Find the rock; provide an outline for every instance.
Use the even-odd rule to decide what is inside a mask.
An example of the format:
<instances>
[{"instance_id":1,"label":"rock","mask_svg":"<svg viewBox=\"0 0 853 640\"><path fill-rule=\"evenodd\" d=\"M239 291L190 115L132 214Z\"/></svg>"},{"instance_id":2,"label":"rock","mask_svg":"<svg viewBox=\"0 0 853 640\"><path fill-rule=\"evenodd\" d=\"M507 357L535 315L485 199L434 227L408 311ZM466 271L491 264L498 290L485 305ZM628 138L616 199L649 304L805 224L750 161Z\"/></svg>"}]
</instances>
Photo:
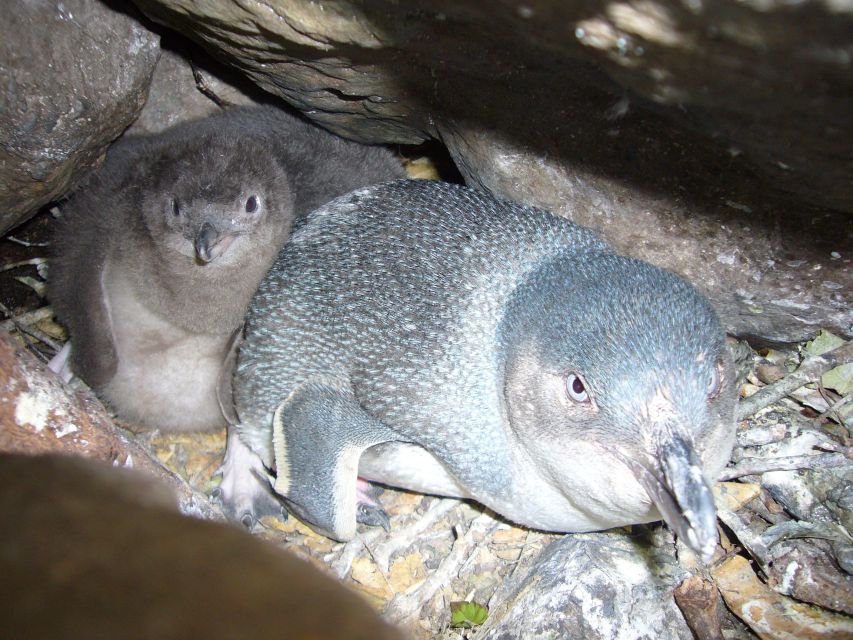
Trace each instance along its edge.
<instances>
[{"instance_id":1,"label":"rock","mask_svg":"<svg viewBox=\"0 0 853 640\"><path fill-rule=\"evenodd\" d=\"M735 482L721 482L714 484L713 489L716 503L722 508L732 511L737 511L752 500L760 495L760 485L756 484Z\"/></svg>"},{"instance_id":2,"label":"rock","mask_svg":"<svg viewBox=\"0 0 853 640\"><path fill-rule=\"evenodd\" d=\"M498 195L552 209L598 230L621 250L673 270L697 284L716 303L730 331L779 343L801 340L826 325L845 335L853 335L853 311L843 295L853 255L847 229L853 198L849 185L850 139L853 134L853 85L847 39L853 16L853 6L808 0L793 7L773 2L682 3L676 0L581 4L547 0L489 6L471 0L440 7L418 0L388 3L342 1L331 5L300 0L236 4L223 0L135 0L149 16L194 38L208 49L331 130L363 141L409 143L437 137L446 144L466 179ZM805 204L785 196L790 191L800 194ZM755 179L756 171L777 188Z\"/></svg>"},{"instance_id":3,"label":"rock","mask_svg":"<svg viewBox=\"0 0 853 640\"><path fill-rule=\"evenodd\" d=\"M792 596L798 600L811 603L853 616L853 576L843 575L825 553L813 546L805 543L800 543L790 551L772 562L767 584L779 593Z\"/></svg>"},{"instance_id":4,"label":"rock","mask_svg":"<svg viewBox=\"0 0 853 640\"><path fill-rule=\"evenodd\" d=\"M724 636L721 627L721 609L719 592L712 584L696 575L692 575L681 583L674 591L674 597L690 628L698 640L723 640Z\"/></svg>"},{"instance_id":5,"label":"rock","mask_svg":"<svg viewBox=\"0 0 853 640\"><path fill-rule=\"evenodd\" d=\"M776 593L763 584L754 573L745 557L733 556L711 571L729 608L763 640L780 640L845 639L853 636L853 618L828 612L815 607L800 603Z\"/></svg>"},{"instance_id":6,"label":"rock","mask_svg":"<svg viewBox=\"0 0 853 640\"><path fill-rule=\"evenodd\" d=\"M524 578L507 581L509 586L495 594L490 605L490 616L476 637L497 640L516 638L679 638L689 640L693 637L671 595L672 589L681 581L672 575L676 570L674 557L665 558L662 554L649 557L650 549L622 534L613 532L566 536L552 543L529 568Z\"/></svg>"},{"instance_id":7,"label":"rock","mask_svg":"<svg viewBox=\"0 0 853 640\"><path fill-rule=\"evenodd\" d=\"M115 10L96 0L12 0L4 4L4 18L0 24L0 84L3 88L0 104L0 233L22 221L45 204L62 196L99 163L107 147L133 120L142 108L151 76L159 54L159 38L145 27L130 13Z\"/></svg>"},{"instance_id":8,"label":"rock","mask_svg":"<svg viewBox=\"0 0 853 640\"><path fill-rule=\"evenodd\" d=\"M179 515L165 488L141 476L87 461L58 456L33 457L0 455L0 512L13 516L0 519L0 627L9 638L66 639L111 638L177 640L192 638L219 639L249 637L257 639L306 638L392 640L404 636L381 620L366 602L311 565L231 525L204 521Z\"/></svg>"},{"instance_id":9,"label":"rock","mask_svg":"<svg viewBox=\"0 0 853 640\"><path fill-rule=\"evenodd\" d=\"M508 122L520 112L531 111L520 96L508 96L499 103L505 111L497 131L483 132L477 127L447 127L442 135L467 182L509 199L541 206L598 231L620 251L678 273L711 298L728 332L743 337L758 337L767 342L793 342L813 336L824 325L848 336L853 330L853 310L837 284L851 281L852 252L833 260L832 251L850 243L838 239L837 231L848 226L849 216L802 205L768 189L761 189L745 168L708 150L707 143L653 116L639 112L614 123L605 118L606 97L588 93L563 100L586 104L565 123L526 132L523 144L503 133L516 127ZM525 114L535 123L547 118L547 114ZM543 91L533 103L549 103ZM658 139L665 130L670 140Z\"/></svg>"},{"instance_id":10,"label":"rock","mask_svg":"<svg viewBox=\"0 0 853 640\"><path fill-rule=\"evenodd\" d=\"M18 346L6 332L0 332L0 446L0 451L16 453L41 453L54 452L81 455L123 465L125 461L119 454L120 444L112 421L101 404L90 394L83 392L77 394L66 387L31 354Z\"/></svg>"},{"instance_id":11,"label":"rock","mask_svg":"<svg viewBox=\"0 0 853 640\"><path fill-rule=\"evenodd\" d=\"M238 73L216 63L204 52L182 40L165 34L162 43L162 54L155 68L147 100L138 118L126 131L126 135L146 135L158 133L181 122L203 118L218 112L220 108L213 98L203 93L194 79L192 65L195 65L203 80L204 86L227 105L252 105L270 97Z\"/></svg>"},{"instance_id":12,"label":"rock","mask_svg":"<svg viewBox=\"0 0 853 640\"><path fill-rule=\"evenodd\" d=\"M669 117L683 119L715 136L729 137L766 172L791 189L848 209L853 205L843 158L851 157L846 141L853 132L849 96L853 90L848 43L853 9L846 1L828 5L814 0L799 3L796 10L777 2L718 2L711 5L664 0L640 3L565 3L558 0L533 0L522 5L483 5L472 0L439 6L419 0L388 3L343 1L328 5L302 0L280 0L272 4L234 4L226 0L198 3L187 0L136 0L148 15L198 39L248 72L257 82L336 126L408 143L431 133L430 117L468 101L471 105L507 90L524 94L525 87L548 84L553 91L569 83L593 86L612 82L669 109ZM547 131L565 118L573 106L566 103L549 121L535 123ZM615 121L630 106L628 97L623 105L614 105L610 115ZM482 112L473 109L456 113L476 122Z\"/></svg>"}]
</instances>

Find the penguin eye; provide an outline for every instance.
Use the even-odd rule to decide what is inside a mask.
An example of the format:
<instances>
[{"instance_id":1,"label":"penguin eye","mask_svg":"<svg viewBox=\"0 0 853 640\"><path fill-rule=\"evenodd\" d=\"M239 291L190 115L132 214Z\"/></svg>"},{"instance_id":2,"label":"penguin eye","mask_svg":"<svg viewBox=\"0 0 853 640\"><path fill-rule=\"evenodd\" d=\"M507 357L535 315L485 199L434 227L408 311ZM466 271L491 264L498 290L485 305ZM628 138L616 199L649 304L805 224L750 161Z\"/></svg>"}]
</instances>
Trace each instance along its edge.
<instances>
[{"instance_id":1,"label":"penguin eye","mask_svg":"<svg viewBox=\"0 0 853 640\"><path fill-rule=\"evenodd\" d=\"M711 371L709 374L707 382L707 396L709 400L712 400L719 396L722 388L723 375L722 374L722 365L718 363Z\"/></svg>"},{"instance_id":2,"label":"penguin eye","mask_svg":"<svg viewBox=\"0 0 853 640\"><path fill-rule=\"evenodd\" d=\"M258 197L255 195L251 195L247 200L245 204L245 211L248 213L253 213L257 211L259 204Z\"/></svg>"},{"instance_id":3,"label":"penguin eye","mask_svg":"<svg viewBox=\"0 0 853 640\"><path fill-rule=\"evenodd\" d=\"M589 402L590 398L583 380L580 376L574 373L570 373L566 378L566 393L571 400L578 403L584 403Z\"/></svg>"},{"instance_id":4,"label":"penguin eye","mask_svg":"<svg viewBox=\"0 0 853 640\"><path fill-rule=\"evenodd\" d=\"M172 198L172 212L175 217L176 217L180 216L180 207L178 199L174 198L173 200Z\"/></svg>"}]
</instances>

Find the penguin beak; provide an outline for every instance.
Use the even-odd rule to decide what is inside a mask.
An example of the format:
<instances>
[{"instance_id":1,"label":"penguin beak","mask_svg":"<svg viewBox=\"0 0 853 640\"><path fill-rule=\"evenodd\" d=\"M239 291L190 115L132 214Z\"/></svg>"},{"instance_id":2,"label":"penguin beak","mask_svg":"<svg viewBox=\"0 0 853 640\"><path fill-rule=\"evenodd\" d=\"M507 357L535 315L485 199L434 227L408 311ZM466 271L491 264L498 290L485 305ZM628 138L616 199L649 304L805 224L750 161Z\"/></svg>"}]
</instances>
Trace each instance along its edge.
<instances>
[{"instance_id":1,"label":"penguin beak","mask_svg":"<svg viewBox=\"0 0 853 640\"><path fill-rule=\"evenodd\" d=\"M237 234L233 233L221 233L211 222L205 222L194 239L194 247L197 259L203 263L209 263L215 260L225 253L233 242Z\"/></svg>"},{"instance_id":2,"label":"penguin beak","mask_svg":"<svg viewBox=\"0 0 853 640\"><path fill-rule=\"evenodd\" d=\"M657 442L657 457L648 465L620 456L632 471L655 505L664 520L677 535L706 562L710 561L718 542L718 534L716 526L716 511L712 491L702 472L702 465L693 447L689 437L684 435L680 429L665 428L657 433L662 433Z\"/></svg>"}]
</instances>

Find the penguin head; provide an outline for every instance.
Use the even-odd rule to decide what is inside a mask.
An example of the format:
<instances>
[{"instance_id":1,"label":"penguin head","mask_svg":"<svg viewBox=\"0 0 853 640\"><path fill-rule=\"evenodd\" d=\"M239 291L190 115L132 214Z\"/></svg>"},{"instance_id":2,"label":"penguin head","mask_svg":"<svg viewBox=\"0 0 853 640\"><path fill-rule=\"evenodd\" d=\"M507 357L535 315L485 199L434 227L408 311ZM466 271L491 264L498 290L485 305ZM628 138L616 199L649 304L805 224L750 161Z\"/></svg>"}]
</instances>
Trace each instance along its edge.
<instances>
[{"instance_id":1,"label":"penguin head","mask_svg":"<svg viewBox=\"0 0 853 640\"><path fill-rule=\"evenodd\" d=\"M146 174L140 182L143 225L151 237L161 241L154 243L164 254L162 258L188 267L215 269L219 267L232 268L252 259L253 248L260 244L269 244L270 237L282 237L288 233L293 220L293 201L286 172L276 159L257 150L269 148L245 136L224 139L219 135L211 144L171 145L150 158Z\"/></svg>"},{"instance_id":2,"label":"penguin head","mask_svg":"<svg viewBox=\"0 0 853 640\"><path fill-rule=\"evenodd\" d=\"M506 320L507 360L505 399L512 428L521 443L542 466L540 474L574 505L580 504L602 528L663 518L687 544L708 559L717 541L715 509L709 484L729 461L734 435L734 396L732 367L719 321L709 302L679 277L648 264L608 253L594 253L555 261L529 278L518 290Z\"/></svg>"}]
</instances>

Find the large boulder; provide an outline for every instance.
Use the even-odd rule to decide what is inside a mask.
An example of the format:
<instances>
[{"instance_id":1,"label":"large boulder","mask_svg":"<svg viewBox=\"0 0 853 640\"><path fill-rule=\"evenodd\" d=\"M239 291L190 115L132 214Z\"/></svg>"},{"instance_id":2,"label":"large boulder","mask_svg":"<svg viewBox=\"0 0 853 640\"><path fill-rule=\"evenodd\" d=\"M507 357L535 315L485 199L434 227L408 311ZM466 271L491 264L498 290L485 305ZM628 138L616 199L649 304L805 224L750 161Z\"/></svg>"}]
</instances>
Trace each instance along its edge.
<instances>
[{"instance_id":1,"label":"large boulder","mask_svg":"<svg viewBox=\"0 0 853 640\"><path fill-rule=\"evenodd\" d=\"M96 0L12 0L4 4L0 32L0 157L0 233L23 221L45 204L62 196L99 163L107 147L138 115L146 99L148 86L159 55L159 37L141 24L136 16L115 10Z\"/></svg>"},{"instance_id":2,"label":"large boulder","mask_svg":"<svg viewBox=\"0 0 853 640\"><path fill-rule=\"evenodd\" d=\"M851 210L853 203L846 166L853 123L850 35L853 24L853 4L849 0L789 2L760 0L714 2L666 0L568 3L557 0L531 0L525 3L427 2L423 0L314 2L307 0L280 0L264 3L234 3L227 0L135 0L150 16L196 38L240 67L263 86L290 99L319 120L374 140L380 135L388 141L410 142L435 134L435 123L452 112L469 120L482 120L480 110L457 107L491 103L495 97L547 85L558 98L566 84L587 87L615 83L668 109L668 117L678 116L709 134L728 139L755 162L756 166L790 189L836 207ZM532 122L545 129L563 120L572 106L547 100L552 117ZM519 117L515 130L524 131L532 124Z\"/></svg>"},{"instance_id":3,"label":"large boulder","mask_svg":"<svg viewBox=\"0 0 853 640\"><path fill-rule=\"evenodd\" d=\"M515 638L583 638L591 640L618 638L661 638L689 640L693 637L671 595L685 572L679 568L671 549L650 547L647 540L640 542L614 532L566 536L551 543L519 579L508 580L493 598L501 604L493 610L482 631L482 638L492 640L509 640Z\"/></svg>"},{"instance_id":4,"label":"large boulder","mask_svg":"<svg viewBox=\"0 0 853 640\"><path fill-rule=\"evenodd\" d=\"M126 131L126 135L138 135L155 134L180 123L213 115L228 106L256 104L274 98L264 92L237 71L216 63L207 53L182 38L163 33L162 42L162 53L154 71L145 105L138 117Z\"/></svg>"},{"instance_id":5,"label":"large boulder","mask_svg":"<svg viewBox=\"0 0 853 640\"><path fill-rule=\"evenodd\" d=\"M74 457L0 455L0 507L7 516L0 520L0 626L8 638L87 640L95 638L182 640L195 637L210 640L250 637L257 640L288 638L324 638L330 640L403 640L404 634L384 623L365 601L310 564L232 526L179 515L166 487L139 473L131 473Z\"/></svg>"}]
</instances>

